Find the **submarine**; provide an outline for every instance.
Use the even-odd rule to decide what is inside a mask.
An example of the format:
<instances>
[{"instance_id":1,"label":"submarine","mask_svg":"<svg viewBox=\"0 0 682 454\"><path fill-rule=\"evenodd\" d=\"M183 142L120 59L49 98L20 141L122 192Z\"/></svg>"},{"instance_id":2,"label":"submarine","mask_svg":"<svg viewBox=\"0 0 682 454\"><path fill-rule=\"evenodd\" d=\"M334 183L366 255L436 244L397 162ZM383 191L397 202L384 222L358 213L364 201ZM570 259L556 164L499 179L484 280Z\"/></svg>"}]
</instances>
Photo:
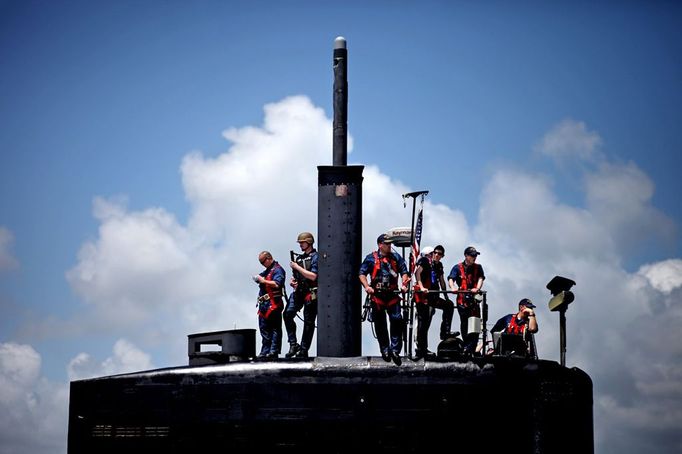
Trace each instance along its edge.
<instances>
[{"instance_id":1,"label":"submarine","mask_svg":"<svg viewBox=\"0 0 682 454\"><path fill-rule=\"evenodd\" d=\"M385 362L382 358L361 355L362 295L357 271L362 260L362 166L347 166L347 42L340 37L334 41L333 136L333 166L318 166L318 308L316 357L259 361L256 357L256 330L248 329L188 334L188 365L74 381L70 383L68 454L86 453L303 452L345 453L361 449L373 452L408 453L451 450L537 454L562 452L593 453L593 385L587 372L554 361L510 355L460 355L439 347L439 355L431 360L405 361L400 365ZM217 345L220 350L202 351L207 344ZM555 307L561 306L561 301L553 299Z\"/></svg>"}]
</instances>

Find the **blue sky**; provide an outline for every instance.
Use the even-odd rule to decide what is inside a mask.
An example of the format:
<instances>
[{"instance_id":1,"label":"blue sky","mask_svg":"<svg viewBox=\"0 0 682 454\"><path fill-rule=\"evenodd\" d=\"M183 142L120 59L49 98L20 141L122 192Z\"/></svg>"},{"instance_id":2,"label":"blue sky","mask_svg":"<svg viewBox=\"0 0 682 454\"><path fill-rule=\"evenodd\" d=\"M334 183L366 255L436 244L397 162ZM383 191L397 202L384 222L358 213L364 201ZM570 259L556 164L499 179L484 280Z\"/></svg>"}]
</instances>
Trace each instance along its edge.
<instances>
[{"instance_id":1,"label":"blue sky","mask_svg":"<svg viewBox=\"0 0 682 454\"><path fill-rule=\"evenodd\" d=\"M467 245L476 244L486 271L492 320L509 312L520 298L549 299L543 285L557 273L576 279L577 300L569 312L568 363L585 369L595 381L595 428L597 452L676 452L680 448L682 369L679 343L682 287L682 206L679 202L682 135L682 41L679 30L682 8L673 2L576 2L549 5L544 2L349 2L334 6L311 2L160 2L0 1L0 385L0 453L64 451L69 380L186 363L186 334L235 327L256 327L249 276L259 270L256 254L266 247L284 262L298 232L316 229L316 166L331 164L331 49L336 35L348 39L350 163L365 165L363 250L369 251L378 232L410 222L400 194L428 188L424 242L446 245L445 267L454 265ZM539 348L543 358L558 359L558 320L541 302ZM376 346L365 328L363 354L376 354ZM44 436L36 438L21 426L34 428Z\"/></svg>"}]
</instances>

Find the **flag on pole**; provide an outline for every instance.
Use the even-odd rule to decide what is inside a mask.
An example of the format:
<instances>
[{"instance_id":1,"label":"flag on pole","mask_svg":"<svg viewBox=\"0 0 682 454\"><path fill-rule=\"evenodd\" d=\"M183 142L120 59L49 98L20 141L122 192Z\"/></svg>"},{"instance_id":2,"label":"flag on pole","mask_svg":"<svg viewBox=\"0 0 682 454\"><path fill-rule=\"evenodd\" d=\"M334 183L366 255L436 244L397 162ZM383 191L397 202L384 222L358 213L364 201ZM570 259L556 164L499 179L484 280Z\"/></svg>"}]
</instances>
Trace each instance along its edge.
<instances>
[{"instance_id":1,"label":"flag on pole","mask_svg":"<svg viewBox=\"0 0 682 454\"><path fill-rule=\"evenodd\" d=\"M411 254L410 273L412 274L415 270L419 255L420 251L420 245L422 232L423 210L423 198L421 203L419 212L416 220L416 224L414 228L414 237Z\"/></svg>"}]
</instances>

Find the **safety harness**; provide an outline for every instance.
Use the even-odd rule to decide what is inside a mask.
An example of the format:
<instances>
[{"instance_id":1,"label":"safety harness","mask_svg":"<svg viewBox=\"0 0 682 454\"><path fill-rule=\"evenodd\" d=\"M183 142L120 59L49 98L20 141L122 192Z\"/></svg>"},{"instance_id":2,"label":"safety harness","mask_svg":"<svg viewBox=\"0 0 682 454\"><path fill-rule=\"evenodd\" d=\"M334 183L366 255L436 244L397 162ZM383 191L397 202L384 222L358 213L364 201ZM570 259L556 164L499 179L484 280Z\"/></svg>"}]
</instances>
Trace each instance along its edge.
<instances>
[{"instance_id":1,"label":"safety harness","mask_svg":"<svg viewBox=\"0 0 682 454\"><path fill-rule=\"evenodd\" d=\"M472 278L469 282L469 276L465 273L464 262L461 262L458 264L461 278L460 290L469 290L475 287L475 283L478 282L478 266L475 264L472 265L473 269ZM457 299L457 304L464 307L468 307L468 303L466 302L464 296L466 295L459 293Z\"/></svg>"},{"instance_id":2,"label":"safety harness","mask_svg":"<svg viewBox=\"0 0 682 454\"><path fill-rule=\"evenodd\" d=\"M267 293L258 297L258 315L263 318L268 318L273 311L283 306L282 301L282 289L278 287L276 288L273 286L265 284L260 284L262 289ZM264 278L266 280L271 281L275 271L282 268L279 263L275 262L268 273Z\"/></svg>"},{"instance_id":3,"label":"safety harness","mask_svg":"<svg viewBox=\"0 0 682 454\"><path fill-rule=\"evenodd\" d=\"M516 315L513 315L511 320L508 325L506 329L506 333L520 335L524 335L527 325L524 323L519 323Z\"/></svg>"},{"instance_id":4,"label":"safety harness","mask_svg":"<svg viewBox=\"0 0 682 454\"><path fill-rule=\"evenodd\" d=\"M375 289L375 295L373 295L373 300L379 307L387 307L395 304L401 299L391 292L397 289L398 263L392 253L385 257L380 257L377 251L373 251L374 265L372 272L371 287ZM393 272L386 283L383 279L383 275L379 276L382 262L389 264L390 268Z\"/></svg>"},{"instance_id":5,"label":"safety harness","mask_svg":"<svg viewBox=\"0 0 682 454\"><path fill-rule=\"evenodd\" d=\"M433 266L428 259L429 258L424 258L419 261L425 260L429 262L428 267L431 270L427 273L425 273L425 269L422 265L422 271L420 275L420 279L422 285L416 284L414 290L414 299L416 303L421 304L428 304L428 293L423 293L419 291L423 289L429 290L431 287L433 279ZM418 261L418 266L420 266L419 263Z\"/></svg>"}]
</instances>

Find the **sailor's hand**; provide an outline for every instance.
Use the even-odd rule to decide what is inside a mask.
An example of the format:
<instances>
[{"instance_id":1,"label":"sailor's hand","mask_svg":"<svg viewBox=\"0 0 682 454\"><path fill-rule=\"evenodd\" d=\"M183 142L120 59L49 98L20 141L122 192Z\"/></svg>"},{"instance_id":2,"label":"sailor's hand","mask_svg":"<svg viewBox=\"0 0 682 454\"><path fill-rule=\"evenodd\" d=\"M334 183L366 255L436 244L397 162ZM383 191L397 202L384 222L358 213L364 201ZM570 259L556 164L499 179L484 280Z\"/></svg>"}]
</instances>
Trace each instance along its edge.
<instances>
[{"instance_id":1,"label":"sailor's hand","mask_svg":"<svg viewBox=\"0 0 682 454\"><path fill-rule=\"evenodd\" d=\"M479 291L479 289L477 288L473 288L469 291L472 293L478 293Z\"/></svg>"},{"instance_id":2,"label":"sailor's hand","mask_svg":"<svg viewBox=\"0 0 682 454\"><path fill-rule=\"evenodd\" d=\"M403 285L402 288L402 292L407 292L408 288L407 285Z\"/></svg>"},{"instance_id":3,"label":"sailor's hand","mask_svg":"<svg viewBox=\"0 0 682 454\"><path fill-rule=\"evenodd\" d=\"M374 288L370 286L366 286L365 289L366 293L370 295L373 295L375 292Z\"/></svg>"},{"instance_id":4,"label":"sailor's hand","mask_svg":"<svg viewBox=\"0 0 682 454\"><path fill-rule=\"evenodd\" d=\"M292 261L291 260L290 265L291 268L296 270L299 265L296 262Z\"/></svg>"}]
</instances>

